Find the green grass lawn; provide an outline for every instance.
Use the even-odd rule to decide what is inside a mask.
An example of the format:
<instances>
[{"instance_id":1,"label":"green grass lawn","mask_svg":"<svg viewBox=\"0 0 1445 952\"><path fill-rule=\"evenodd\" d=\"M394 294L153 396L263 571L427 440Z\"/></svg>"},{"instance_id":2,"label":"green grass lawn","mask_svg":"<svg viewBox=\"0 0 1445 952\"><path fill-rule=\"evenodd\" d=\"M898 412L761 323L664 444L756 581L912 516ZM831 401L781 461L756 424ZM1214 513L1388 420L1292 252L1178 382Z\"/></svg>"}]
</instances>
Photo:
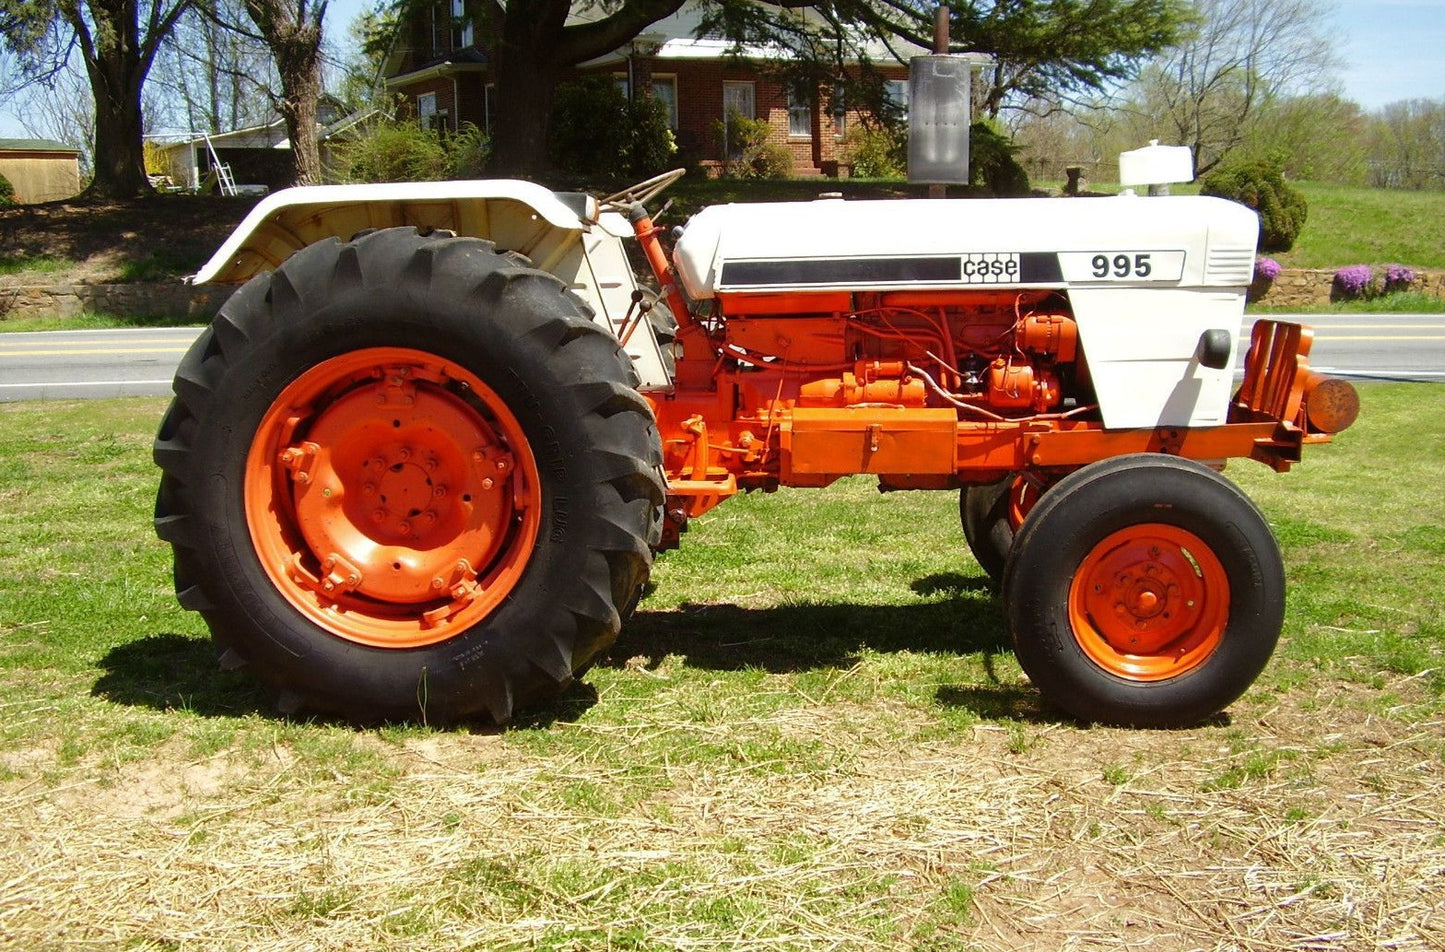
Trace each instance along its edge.
<instances>
[{"instance_id":1,"label":"green grass lawn","mask_svg":"<svg viewBox=\"0 0 1445 952\"><path fill-rule=\"evenodd\" d=\"M1378 267L1394 262L1418 268L1445 269L1445 191L1412 192L1340 186L1316 183L1295 183L1308 200L1307 222L1293 250L1272 256L1286 267L1337 268L1353 264L1367 264Z\"/></svg>"},{"instance_id":2,"label":"green grass lawn","mask_svg":"<svg viewBox=\"0 0 1445 952\"><path fill-rule=\"evenodd\" d=\"M559 702L528 713L506 731L398 726L370 730L278 718L246 677L218 670L200 619L174 603L167 548L152 536L150 439L164 403L153 399L0 405L0 844L0 948L267 949L1004 949L1145 942L1170 934L1179 947L1296 947L1301 936L1326 936L1338 947L1433 948L1445 941L1439 898L1445 845L1445 518L1437 502L1445 443L1445 387L1367 384L1359 423L1285 476L1238 461L1228 471L1261 505L1282 544L1290 588L1283 644L1261 680L1223 717L1189 731L1135 731L1079 727L1044 710L1012 658L997 601L962 542L953 494L878 494L868 480L737 498L702 519L655 567L652 590L610 654Z\"/></svg>"}]
</instances>

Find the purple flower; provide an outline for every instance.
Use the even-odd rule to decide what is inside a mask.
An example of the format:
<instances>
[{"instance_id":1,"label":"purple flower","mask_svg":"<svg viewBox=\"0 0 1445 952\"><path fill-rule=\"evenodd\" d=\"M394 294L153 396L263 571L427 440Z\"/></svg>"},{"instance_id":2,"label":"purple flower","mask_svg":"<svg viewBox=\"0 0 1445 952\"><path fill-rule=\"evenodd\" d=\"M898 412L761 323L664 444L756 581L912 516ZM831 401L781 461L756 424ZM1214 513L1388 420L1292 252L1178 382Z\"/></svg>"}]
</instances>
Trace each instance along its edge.
<instances>
[{"instance_id":1,"label":"purple flower","mask_svg":"<svg viewBox=\"0 0 1445 952\"><path fill-rule=\"evenodd\" d=\"M1266 257L1261 257L1255 261L1255 278L1267 281L1272 281L1278 277L1282 270L1281 265L1273 259Z\"/></svg>"},{"instance_id":2,"label":"purple flower","mask_svg":"<svg viewBox=\"0 0 1445 952\"><path fill-rule=\"evenodd\" d=\"M1362 264L1343 267L1334 274L1334 285L1344 296L1355 297L1363 295L1368 288L1373 277L1372 269L1367 265Z\"/></svg>"},{"instance_id":3,"label":"purple flower","mask_svg":"<svg viewBox=\"0 0 1445 952\"><path fill-rule=\"evenodd\" d=\"M1385 277L1385 290L1404 289L1414 282L1416 275L1413 270L1403 265L1393 264L1387 266Z\"/></svg>"}]
</instances>

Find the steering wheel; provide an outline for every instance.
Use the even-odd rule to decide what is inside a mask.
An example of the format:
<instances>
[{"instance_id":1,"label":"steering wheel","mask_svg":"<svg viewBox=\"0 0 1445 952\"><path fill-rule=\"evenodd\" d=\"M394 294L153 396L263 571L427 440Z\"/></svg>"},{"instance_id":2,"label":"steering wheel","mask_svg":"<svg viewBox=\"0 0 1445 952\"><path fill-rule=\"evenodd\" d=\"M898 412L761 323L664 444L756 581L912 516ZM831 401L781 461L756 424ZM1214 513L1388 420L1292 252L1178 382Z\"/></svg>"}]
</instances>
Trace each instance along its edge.
<instances>
[{"instance_id":1,"label":"steering wheel","mask_svg":"<svg viewBox=\"0 0 1445 952\"><path fill-rule=\"evenodd\" d=\"M645 204L683 176L687 170L680 168L659 174L599 199L599 203L602 208L614 208L623 210L635 203Z\"/></svg>"}]
</instances>

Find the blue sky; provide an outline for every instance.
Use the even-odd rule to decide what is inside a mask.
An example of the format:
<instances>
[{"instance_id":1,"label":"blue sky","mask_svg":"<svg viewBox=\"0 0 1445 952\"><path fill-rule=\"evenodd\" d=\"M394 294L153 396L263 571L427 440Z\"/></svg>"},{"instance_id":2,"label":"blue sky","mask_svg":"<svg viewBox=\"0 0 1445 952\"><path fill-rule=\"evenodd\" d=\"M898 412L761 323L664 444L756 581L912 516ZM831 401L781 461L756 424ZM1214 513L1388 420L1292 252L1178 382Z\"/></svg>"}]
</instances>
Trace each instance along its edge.
<instances>
[{"instance_id":1,"label":"blue sky","mask_svg":"<svg viewBox=\"0 0 1445 952\"><path fill-rule=\"evenodd\" d=\"M1365 2L1340 1L1334 17L1337 54L1347 62L1341 77L1344 95L1368 109L1409 98L1445 99L1445 0L1369 0Z\"/></svg>"},{"instance_id":2,"label":"blue sky","mask_svg":"<svg viewBox=\"0 0 1445 952\"><path fill-rule=\"evenodd\" d=\"M1445 99L1445 0L1338 0L1329 35L1335 38L1335 50L1344 62L1339 85L1343 94L1368 110L1407 98ZM341 36L357 13L375 0L330 0L327 26L333 36ZM26 135L4 105L0 103L0 138Z\"/></svg>"}]
</instances>

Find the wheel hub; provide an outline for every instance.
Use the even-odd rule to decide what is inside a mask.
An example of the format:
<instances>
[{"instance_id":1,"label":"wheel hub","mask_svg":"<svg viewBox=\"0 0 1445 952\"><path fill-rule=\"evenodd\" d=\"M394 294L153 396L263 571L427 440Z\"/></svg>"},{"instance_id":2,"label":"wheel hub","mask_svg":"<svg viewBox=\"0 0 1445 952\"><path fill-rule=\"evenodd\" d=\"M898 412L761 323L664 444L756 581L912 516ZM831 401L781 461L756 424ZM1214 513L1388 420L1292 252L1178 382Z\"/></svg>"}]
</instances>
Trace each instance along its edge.
<instances>
[{"instance_id":1,"label":"wheel hub","mask_svg":"<svg viewBox=\"0 0 1445 952\"><path fill-rule=\"evenodd\" d=\"M1175 676L1199 665L1219 644L1228 615L1228 581L1217 558L1199 537L1177 527L1160 524L1144 524L1116 532L1099 543L1082 562L1071 587L1070 612L1076 638L1087 655L1111 673L1137 680L1154 680Z\"/></svg>"},{"instance_id":2,"label":"wheel hub","mask_svg":"<svg viewBox=\"0 0 1445 952\"><path fill-rule=\"evenodd\" d=\"M502 401L481 382L420 352L387 348L353 353L314 367L284 391L258 431L248 469L248 510L259 549L284 567L283 594L337 634L363 643L405 647L440 640L446 633L433 630L446 621L474 618L499 605L525 565L540 516L535 468L518 425ZM257 453L269 453L274 465L266 468Z\"/></svg>"}]
</instances>

